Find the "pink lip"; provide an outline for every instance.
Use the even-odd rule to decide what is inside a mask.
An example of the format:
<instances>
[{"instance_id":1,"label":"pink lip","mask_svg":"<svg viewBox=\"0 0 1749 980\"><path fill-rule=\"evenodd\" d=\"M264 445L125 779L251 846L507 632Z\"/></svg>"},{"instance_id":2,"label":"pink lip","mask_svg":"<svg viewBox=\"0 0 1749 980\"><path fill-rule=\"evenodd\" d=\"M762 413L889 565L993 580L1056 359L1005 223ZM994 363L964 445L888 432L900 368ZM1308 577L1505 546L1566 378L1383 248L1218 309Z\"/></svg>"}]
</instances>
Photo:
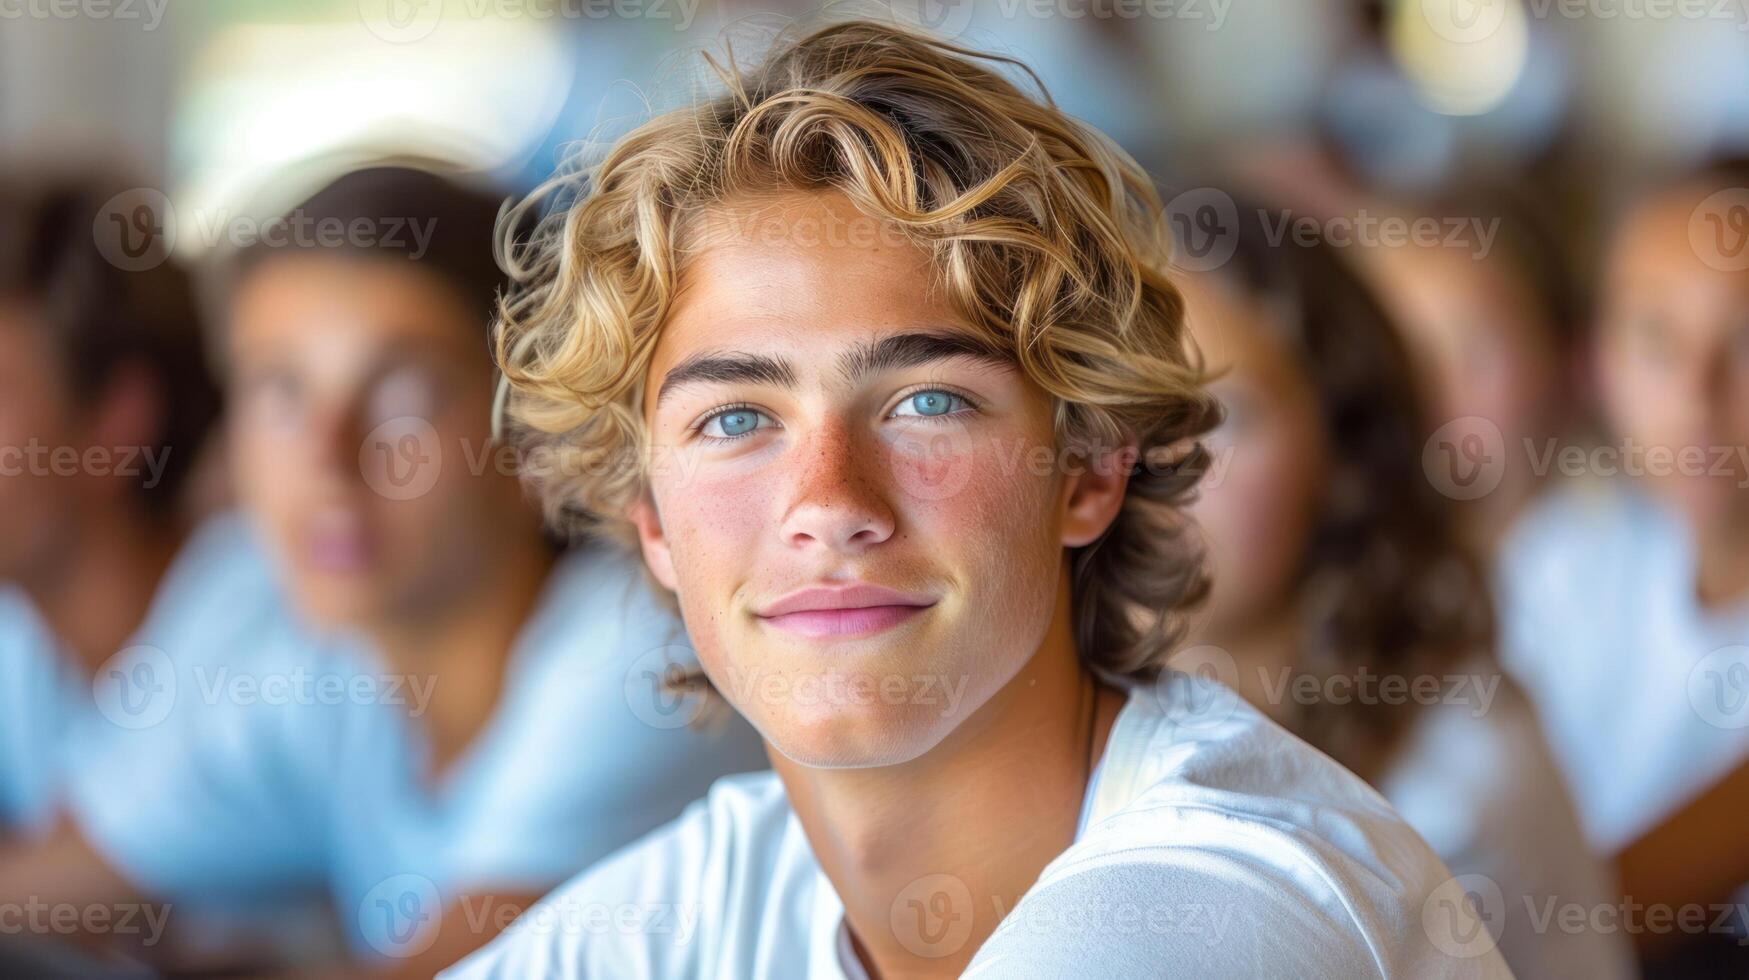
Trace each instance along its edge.
<instances>
[{"instance_id":1,"label":"pink lip","mask_svg":"<svg viewBox=\"0 0 1749 980\"><path fill-rule=\"evenodd\" d=\"M816 587L799 590L773 603L758 613L759 617L779 629L809 637L853 636L873 634L893 627L913 617L935 603L934 597L907 593L868 584L858 584L844 587Z\"/></svg>"}]
</instances>

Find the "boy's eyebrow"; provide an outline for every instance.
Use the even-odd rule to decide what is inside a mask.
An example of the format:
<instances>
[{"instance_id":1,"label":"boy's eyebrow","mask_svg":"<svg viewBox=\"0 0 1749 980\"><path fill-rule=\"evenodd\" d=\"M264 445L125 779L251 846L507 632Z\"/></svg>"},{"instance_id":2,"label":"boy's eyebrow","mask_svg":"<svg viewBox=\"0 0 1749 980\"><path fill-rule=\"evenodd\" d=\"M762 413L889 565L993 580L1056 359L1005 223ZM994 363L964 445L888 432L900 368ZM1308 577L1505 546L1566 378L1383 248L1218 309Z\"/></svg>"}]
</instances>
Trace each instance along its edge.
<instances>
[{"instance_id":1,"label":"boy's eyebrow","mask_svg":"<svg viewBox=\"0 0 1749 980\"><path fill-rule=\"evenodd\" d=\"M913 332L888 336L875 341L863 343L840 356L837 370L845 386L852 386L874 373L917 366L953 358L967 358L1007 370L1014 367L1014 358L999 347L969 333L945 332ZM798 383L793 364L788 358L718 350L692 354L666 374L657 394L658 407L670 392L688 384L711 382L726 383L749 382L793 389Z\"/></svg>"}]
</instances>

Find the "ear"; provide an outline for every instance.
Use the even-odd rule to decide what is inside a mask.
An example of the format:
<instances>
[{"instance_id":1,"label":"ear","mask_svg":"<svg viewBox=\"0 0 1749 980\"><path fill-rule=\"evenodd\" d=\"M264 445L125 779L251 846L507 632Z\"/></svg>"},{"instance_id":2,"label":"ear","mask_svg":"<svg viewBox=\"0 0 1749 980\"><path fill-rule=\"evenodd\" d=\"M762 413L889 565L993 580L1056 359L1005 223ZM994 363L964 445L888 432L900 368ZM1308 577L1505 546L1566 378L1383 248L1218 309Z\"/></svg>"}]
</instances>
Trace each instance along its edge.
<instances>
[{"instance_id":1,"label":"ear","mask_svg":"<svg viewBox=\"0 0 1749 980\"><path fill-rule=\"evenodd\" d=\"M1069 473L1065 481L1062 544L1066 547L1082 547L1098 539L1115 519L1123 505L1132 468L1138 458L1138 450L1134 441L1124 445L1075 455L1081 466L1078 471Z\"/></svg>"},{"instance_id":2,"label":"ear","mask_svg":"<svg viewBox=\"0 0 1749 980\"><path fill-rule=\"evenodd\" d=\"M662 527L659 513L649 494L645 491L627 510L626 515L636 528L644 560L657 581L671 592L678 592L677 583L670 546Z\"/></svg>"}]
</instances>

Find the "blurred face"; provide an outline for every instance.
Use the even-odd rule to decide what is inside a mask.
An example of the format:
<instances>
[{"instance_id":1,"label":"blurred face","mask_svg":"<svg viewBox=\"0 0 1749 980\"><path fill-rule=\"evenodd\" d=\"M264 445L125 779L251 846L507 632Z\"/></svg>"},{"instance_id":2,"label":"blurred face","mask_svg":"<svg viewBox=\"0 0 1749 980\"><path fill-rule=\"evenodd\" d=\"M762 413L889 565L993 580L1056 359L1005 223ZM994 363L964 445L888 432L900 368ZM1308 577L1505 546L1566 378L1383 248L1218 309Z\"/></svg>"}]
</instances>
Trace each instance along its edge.
<instances>
[{"instance_id":1,"label":"blurred face","mask_svg":"<svg viewBox=\"0 0 1749 980\"><path fill-rule=\"evenodd\" d=\"M0 302L0 581L25 577L51 559L54 548L74 531L79 492L73 489L77 476L56 476L53 469L31 464L28 454L34 447L69 447L82 452L89 443L62 378L62 368L31 308L19 302Z\"/></svg>"},{"instance_id":2,"label":"blurred face","mask_svg":"<svg viewBox=\"0 0 1749 980\"><path fill-rule=\"evenodd\" d=\"M1206 611L1208 630L1228 634L1273 617L1294 590L1302 557L1323 501L1321 488L1327 447L1315 392L1289 351L1270 333L1260 311L1228 292L1221 282L1204 278L1183 284L1192 334L1213 370L1227 372L1210 386L1228 413L1222 424L1206 441L1215 462L1209 477L1189 511L1206 536L1213 589Z\"/></svg>"},{"instance_id":3,"label":"blurred face","mask_svg":"<svg viewBox=\"0 0 1749 980\"><path fill-rule=\"evenodd\" d=\"M1535 475L1524 447L1528 438L1539 452L1551 424L1548 397L1561 383L1559 359L1552 342L1552 325L1546 323L1529 288L1499 254L1477 259L1467 250L1430 247L1376 248L1368 255L1371 283L1402 333L1408 349L1432 387L1427 396L1434 428L1459 423L1444 433L1459 442L1472 435L1492 445L1497 430L1507 457L1499 488L1472 503L1472 516L1497 531L1534 487Z\"/></svg>"},{"instance_id":4,"label":"blurred face","mask_svg":"<svg viewBox=\"0 0 1749 980\"><path fill-rule=\"evenodd\" d=\"M654 451L649 500L633 509L647 562L658 579L676 592L691 639L712 682L784 756L808 766L868 766L905 762L929 750L1015 676L1067 614L1064 548L1090 542L1110 522L1123 495L1121 477L1102 492L1076 492L1094 481L1057 464L1028 465L1031 450L1051 457L1054 444L1051 397L1003 359L977 355L974 334L932 288L928 254L873 234L857 246L802 232L834 221L868 223L841 195L795 196L762 213L779 217L755 240L726 231L691 260L649 368L643 409ZM943 684L959 693L949 699L927 689Z\"/></svg>"},{"instance_id":5,"label":"blurred face","mask_svg":"<svg viewBox=\"0 0 1749 980\"><path fill-rule=\"evenodd\" d=\"M493 382L482 317L465 309L445 282L419 269L383 261L302 255L271 258L247 276L231 308L232 455L239 495L264 528L295 600L307 616L323 625L392 625L462 598L505 548L535 532L510 467L500 467L488 441Z\"/></svg>"},{"instance_id":6,"label":"blurred face","mask_svg":"<svg viewBox=\"0 0 1749 980\"><path fill-rule=\"evenodd\" d=\"M1648 204L1628 220L1615 239L1603 295L1596 362L1606 411L1617 438L1637 445L1645 454L1644 477L1656 492L1682 509L1700 527L1716 526L1722 518L1741 520L1749 507L1743 454L1749 445L1749 274L1712 267L1691 245L1690 229L1704 192L1679 191ZM1653 452L1686 453L1692 466L1658 465Z\"/></svg>"}]
</instances>

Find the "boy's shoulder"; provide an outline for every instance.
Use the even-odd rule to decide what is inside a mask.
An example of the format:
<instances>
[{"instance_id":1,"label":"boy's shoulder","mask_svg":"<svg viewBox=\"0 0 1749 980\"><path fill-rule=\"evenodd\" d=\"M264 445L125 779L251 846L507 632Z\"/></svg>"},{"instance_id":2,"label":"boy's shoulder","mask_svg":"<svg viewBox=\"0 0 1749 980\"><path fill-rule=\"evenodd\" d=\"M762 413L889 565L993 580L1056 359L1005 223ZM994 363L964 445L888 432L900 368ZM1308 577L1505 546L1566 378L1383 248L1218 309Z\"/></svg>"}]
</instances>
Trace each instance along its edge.
<instances>
[{"instance_id":1,"label":"boy's shoulder","mask_svg":"<svg viewBox=\"0 0 1749 980\"><path fill-rule=\"evenodd\" d=\"M755 932L778 930L802 921L812 902L818 869L776 773L764 771L723 777L673 821L610 856L539 901L485 949L443 975L450 980L536 976L560 978L620 976L667 977L714 975L760 944Z\"/></svg>"}]
</instances>

